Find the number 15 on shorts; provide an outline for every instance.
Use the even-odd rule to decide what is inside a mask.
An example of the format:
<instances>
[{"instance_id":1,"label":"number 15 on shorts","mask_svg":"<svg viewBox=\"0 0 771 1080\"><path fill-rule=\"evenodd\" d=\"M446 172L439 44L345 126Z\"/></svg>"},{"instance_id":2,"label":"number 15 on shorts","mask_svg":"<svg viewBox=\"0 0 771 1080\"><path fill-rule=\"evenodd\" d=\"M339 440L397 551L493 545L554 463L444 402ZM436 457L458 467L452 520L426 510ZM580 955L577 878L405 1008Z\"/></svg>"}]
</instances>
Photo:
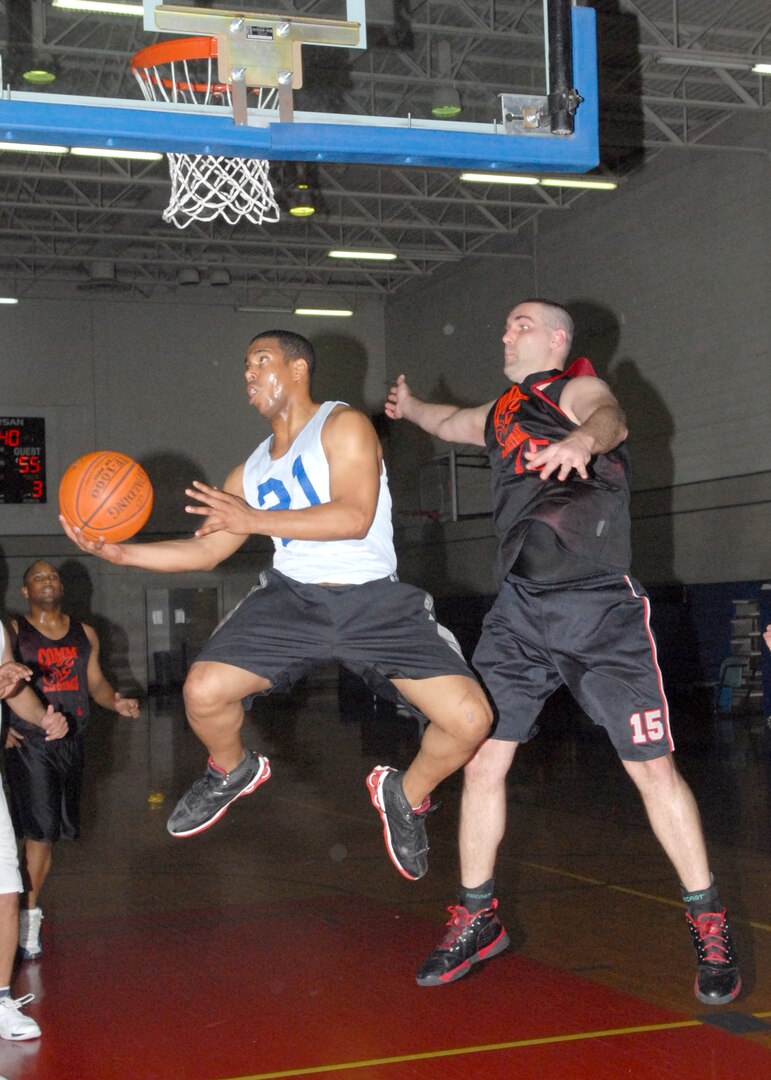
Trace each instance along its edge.
<instances>
[{"instance_id":1,"label":"number 15 on shorts","mask_svg":"<svg viewBox=\"0 0 771 1080\"><path fill-rule=\"evenodd\" d=\"M664 736L665 732L661 708L657 708L633 713L628 720L633 732L633 743L637 745L660 741Z\"/></svg>"}]
</instances>

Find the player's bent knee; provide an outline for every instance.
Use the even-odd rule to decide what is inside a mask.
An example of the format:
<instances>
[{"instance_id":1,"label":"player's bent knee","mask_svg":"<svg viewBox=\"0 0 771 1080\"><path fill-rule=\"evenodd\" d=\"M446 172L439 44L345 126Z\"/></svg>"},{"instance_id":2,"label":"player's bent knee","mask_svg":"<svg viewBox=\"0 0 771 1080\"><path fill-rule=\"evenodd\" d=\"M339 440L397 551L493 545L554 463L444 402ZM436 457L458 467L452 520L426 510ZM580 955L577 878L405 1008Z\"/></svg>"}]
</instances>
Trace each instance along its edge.
<instances>
[{"instance_id":1,"label":"player's bent knee","mask_svg":"<svg viewBox=\"0 0 771 1080\"><path fill-rule=\"evenodd\" d=\"M213 675L206 665L200 664L192 667L188 673L183 688L183 696L185 704L187 710L208 712L216 709L227 703L225 694L220 679Z\"/></svg>"},{"instance_id":2,"label":"player's bent knee","mask_svg":"<svg viewBox=\"0 0 771 1080\"><path fill-rule=\"evenodd\" d=\"M491 708L483 692L475 686L474 690L465 695L455 710L452 718L453 722L453 733L474 748L484 741L492 726L493 716Z\"/></svg>"}]
</instances>

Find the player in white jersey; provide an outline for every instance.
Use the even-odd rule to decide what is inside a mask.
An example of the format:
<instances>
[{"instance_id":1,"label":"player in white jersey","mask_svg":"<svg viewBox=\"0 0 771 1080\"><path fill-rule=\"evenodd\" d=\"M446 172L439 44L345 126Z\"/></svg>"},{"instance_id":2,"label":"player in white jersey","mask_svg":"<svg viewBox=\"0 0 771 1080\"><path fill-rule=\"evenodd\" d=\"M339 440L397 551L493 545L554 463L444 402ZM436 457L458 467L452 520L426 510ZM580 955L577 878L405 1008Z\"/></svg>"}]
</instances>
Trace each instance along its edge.
<instances>
[{"instance_id":1,"label":"player in white jersey","mask_svg":"<svg viewBox=\"0 0 771 1080\"><path fill-rule=\"evenodd\" d=\"M398 871L414 881L427 870L425 817L435 785L467 762L489 731L492 715L485 694L463 659L455 638L435 621L431 596L396 579L389 491L381 447L369 418L342 402L314 403L310 390L315 358L312 345L303 336L273 329L251 340L244 367L248 402L271 423L272 435L242 464L230 471L222 490L196 481L186 494L195 500L186 511L206 518L190 539L144 544L115 544L89 541L62 520L63 529L80 548L111 562L161 572L212 569L234 552L253 534L272 536L275 548L274 564L216 630L189 671L183 690L188 720L210 755L205 773L178 803L167 824L173 836L191 836L213 825L235 799L252 792L271 776L268 759L243 746L241 735L244 711L256 696L289 689L316 664L336 661L363 678L375 692L404 701L429 720L418 753L406 772L378 765L367 779L370 796L381 817L387 850Z\"/></svg>"}]
</instances>

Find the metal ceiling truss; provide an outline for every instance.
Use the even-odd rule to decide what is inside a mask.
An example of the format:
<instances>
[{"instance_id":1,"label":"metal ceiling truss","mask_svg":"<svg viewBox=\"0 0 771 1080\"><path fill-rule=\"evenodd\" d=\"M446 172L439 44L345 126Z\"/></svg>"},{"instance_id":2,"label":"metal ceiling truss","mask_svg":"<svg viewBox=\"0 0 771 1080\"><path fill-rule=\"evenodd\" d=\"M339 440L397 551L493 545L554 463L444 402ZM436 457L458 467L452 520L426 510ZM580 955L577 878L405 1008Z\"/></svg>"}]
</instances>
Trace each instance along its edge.
<instances>
[{"instance_id":1,"label":"metal ceiling truss","mask_svg":"<svg viewBox=\"0 0 771 1080\"><path fill-rule=\"evenodd\" d=\"M445 264L470 256L530 258L536 220L541 214L566 211L586 194L576 190L465 185L454 170L331 164L310 168L317 214L300 222L283 213L277 225L194 224L181 231L161 220L170 190L166 164L2 153L0 157L0 279L29 294L47 295L53 283L89 285L92 260L114 260L117 285L141 295L185 295L177 284L180 267L228 268L234 285L244 292L271 287L300 294L306 288L342 295L385 296ZM771 21L766 0L597 0L601 85L601 126L604 164L621 178L644 158L672 149L695 148L717 152L762 152L762 146L731 138L732 124L770 114L771 82L749 72L751 61L771 58ZM367 50L308 49L304 57L305 88L296 93L296 108L367 115L429 117L433 91L449 82L461 95L464 120L487 122L501 119L500 94L543 93L545 81L541 0L369 0ZM155 39L142 29L142 19L71 12L53 8L49 0L7 0L0 4L0 40L5 82L22 89L16 62L35 52L56 64L58 93L139 100L129 66L131 55ZM397 251L397 262L366 265L328 259L331 246ZM281 1L281 10L320 18L339 18L340 0ZM280 203L293 180L292 167L274 163L271 172ZM247 11L263 6L255 1L222 0L222 8Z\"/></svg>"}]
</instances>

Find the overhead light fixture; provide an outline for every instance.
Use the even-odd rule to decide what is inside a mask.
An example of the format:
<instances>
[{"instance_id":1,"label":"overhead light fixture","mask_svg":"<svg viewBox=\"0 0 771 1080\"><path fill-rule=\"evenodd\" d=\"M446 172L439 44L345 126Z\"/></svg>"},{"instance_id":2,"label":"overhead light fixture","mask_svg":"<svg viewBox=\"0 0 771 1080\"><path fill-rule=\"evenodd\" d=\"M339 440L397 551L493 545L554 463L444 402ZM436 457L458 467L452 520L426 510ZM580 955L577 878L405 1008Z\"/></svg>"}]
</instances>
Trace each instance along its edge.
<instances>
[{"instance_id":1,"label":"overhead light fixture","mask_svg":"<svg viewBox=\"0 0 771 1080\"><path fill-rule=\"evenodd\" d=\"M758 62L752 67L751 72L762 75L771 75L771 62Z\"/></svg>"},{"instance_id":2,"label":"overhead light fixture","mask_svg":"<svg viewBox=\"0 0 771 1080\"><path fill-rule=\"evenodd\" d=\"M434 66L439 83L432 91L431 113L434 118L443 120L452 119L458 116L462 110L459 92L452 82L452 69L451 48L449 40L439 40L434 47Z\"/></svg>"},{"instance_id":3,"label":"overhead light fixture","mask_svg":"<svg viewBox=\"0 0 771 1080\"><path fill-rule=\"evenodd\" d=\"M340 259L360 259L386 261L392 261L398 258L397 253L336 249L328 251L328 257Z\"/></svg>"},{"instance_id":4,"label":"overhead light fixture","mask_svg":"<svg viewBox=\"0 0 771 1080\"><path fill-rule=\"evenodd\" d=\"M14 305L19 303L18 298L12 297L8 297L0 296L0 304L7 305Z\"/></svg>"},{"instance_id":5,"label":"overhead light fixture","mask_svg":"<svg viewBox=\"0 0 771 1080\"><path fill-rule=\"evenodd\" d=\"M451 86L435 88L432 94L432 100L431 113L434 118L444 120L456 118L462 110L459 92L455 87Z\"/></svg>"},{"instance_id":6,"label":"overhead light fixture","mask_svg":"<svg viewBox=\"0 0 771 1080\"><path fill-rule=\"evenodd\" d=\"M589 178L575 178L516 176L505 174L475 173L462 173L459 178L464 181L506 184L522 184L530 186L559 187L604 190L613 190L617 188L617 182L609 180Z\"/></svg>"},{"instance_id":7,"label":"overhead light fixture","mask_svg":"<svg viewBox=\"0 0 771 1080\"><path fill-rule=\"evenodd\" d=\"M177 276L177 284L181 286L191 286L200 284L200 273L196 267L181 267Z\"/></svg>"},{"instance_id":8,"label":"overhead light fixture","mask_svg":"<svg viewBox=\"0 0 771 1080\"><path fill-rule=\"evenodd\" d=\"M593 190L614 190L619 186L615 181L596 179L550 178L552 177L540 179L540 186L549 187L556 187L575 188Z\"/></svg>"},{"instance_id":9,"label":"overhead light fixture","mask_svg":"<svg viewBox=\"0 0 771 1080\"><path fill-rule=\"evenodd\" d=\"M26 82L36 86L49 85L56 81L56 74L48 65L31 67L22 73L22 77Z\"/></svg>"},{"instance_id":10,"label":"overhead light fixture","mask_svg":"<svg viewBox=\"0 0 771 1080\"><path fill-rule=\"evenodd\" d=\"M120 159L155 161L162 159L164 155L159 152L108 148L82 147L72 147L70 152L75 156L94 157L102 157Z\"/></svg>"},{"instance_id":11,"label":"overhead light fixture","mask_svg":"<svg viewBox=\"0 0 771 1080\"><path fill-rule=\"evenodd\" d=\"M121 3L116 0L53 0L53 7L68 10L101 13L137 16L144 16L144 5L135 3Z\"/></svg>"},{"instance_id":12,"label":"overhead light fixture","mask_svg":"<svg viewBox=\"0 0 771 1080\"><path fill-rule=\"evenodd\" d=\"M349 309L331 309L309 308L301 308L297 307L293 313L297 316L319 316L342 317L349 317L353 315L353 311Z\"/></svg>"},{"instance_id":13,"label":"overhead light fixture","mask_svg":"<svg viewBox=\"0 0 771 1080\"><path fill-rule=\"evenodd\" d=\"M515 175L499 173L487 173L465 172L460 174L460 180L468 182L482 182L499 184L518 185L527 185L532 186L539 185L540 181L538 177L524 175L519 176Z\"/></svg>"},{"instance_id":14,"label":"overhead light fixture","mask_svg":"<svg viewBox=\"0 0 771 1080\"><path fill-rule=\"evenodd\" d=\"M296 310L292 307L256 306L238 306L234 309L238 312L247 313L271 313L294 314Z\"/></svg>"},{"instance_id":15,"label":"overhead light fixture","mask_svg":"<svg viewBox=\"0 0 771 1080\"><path fill-rule=\"evenodd\" d=\"M309 217L315 214L316 211L311 194L309 183L302 182L297 184L295 189L290 196L289 205L289 212L291 216L300 218Z\"/></svg>"},{"instance_id":16,"label":"overhead light fixture","mask_svg":"<svg viewBox=\"0 0 771 1080\"><path fill-rule=\"evenodd\" d=\"M50 144L41 144L0 141L0 151L31 153L65 154L69 152L70 147Z\"/></svg>"},{"instance_id":17,"label":"overhead light fixture","mask_svg":"<svg viewBox=\"0 0 771 1080\"><path fill-rule=\"evenodd\" d=\"M678 53L663 53L655 55L655 59L658 64L668 66L691 67L728 70L749 71L752 67L753 59L734 56L723 56L716 54L712 56L703 54L691 56L686 52Z\"/></svg>"},{"instance_id":18,"label":"overhead light fixture","mask_svg":"<svg viewBox=\"0 0 771 1080\"><path fill-rule=\"evenodd\" d=\"M209 274L209 284L216 287L227 286L231 285L231 276L229 272L226 268L213 268Z\"/></svg>"}]
</instances>

